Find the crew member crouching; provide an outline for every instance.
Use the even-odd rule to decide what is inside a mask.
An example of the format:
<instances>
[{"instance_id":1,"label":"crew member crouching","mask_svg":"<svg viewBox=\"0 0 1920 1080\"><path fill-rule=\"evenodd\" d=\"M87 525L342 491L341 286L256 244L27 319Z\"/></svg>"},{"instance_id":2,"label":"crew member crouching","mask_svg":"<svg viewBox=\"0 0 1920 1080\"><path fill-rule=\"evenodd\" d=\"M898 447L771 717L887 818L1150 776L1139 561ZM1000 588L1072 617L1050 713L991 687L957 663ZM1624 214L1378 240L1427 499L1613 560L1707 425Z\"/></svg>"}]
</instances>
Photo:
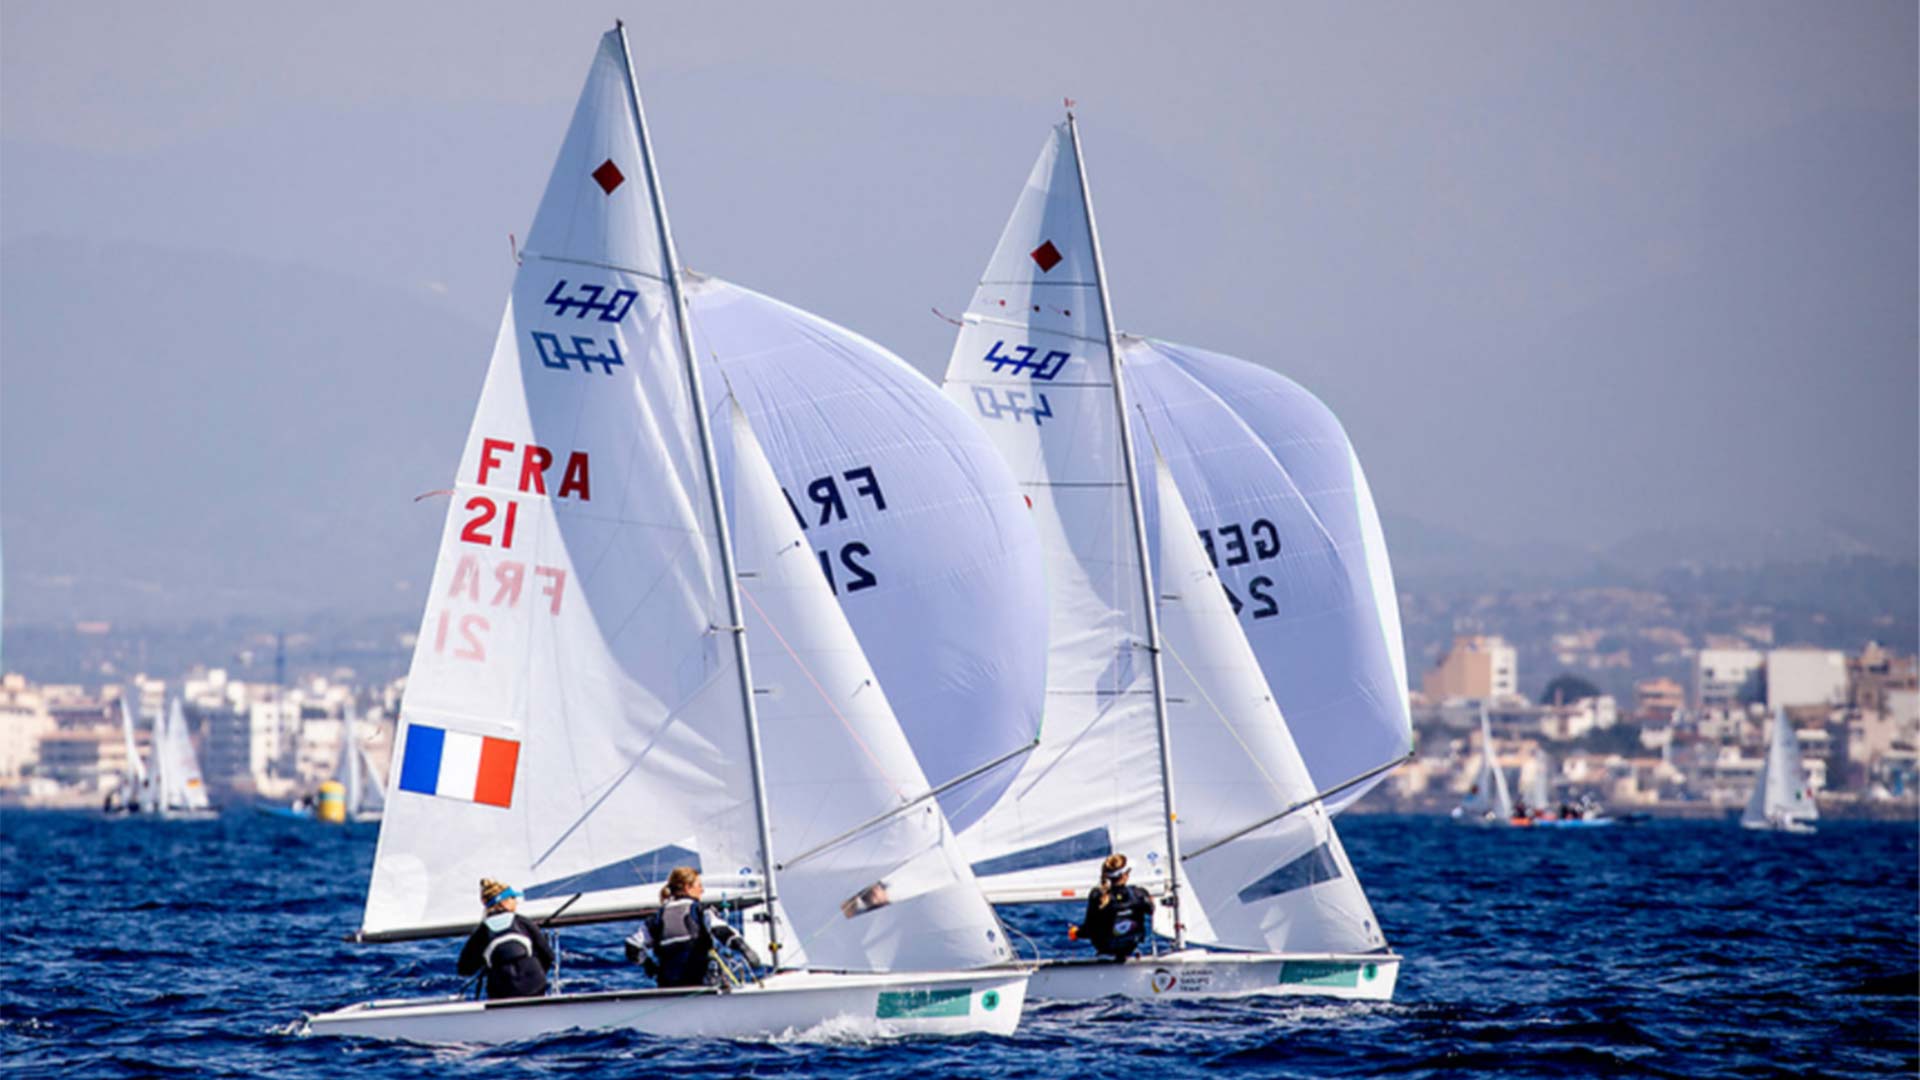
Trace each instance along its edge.
<instances>
[{"instance_id":1,"label":"crew member crouching","mask_svg":"<svg viewBox=\"0 0 1920 1080\"><path fill-rule=\"evenodd\" d=\"M704 890L697 870L685 866L673 868L663 891L661 910L645 917L625 944L627 959L640 963L661 988L700 986L709 981L709 960L717 943L743 955L753 967L765 966L746 940L726 922L710 922L700 903Z\"/></svg>"}]
</instances>

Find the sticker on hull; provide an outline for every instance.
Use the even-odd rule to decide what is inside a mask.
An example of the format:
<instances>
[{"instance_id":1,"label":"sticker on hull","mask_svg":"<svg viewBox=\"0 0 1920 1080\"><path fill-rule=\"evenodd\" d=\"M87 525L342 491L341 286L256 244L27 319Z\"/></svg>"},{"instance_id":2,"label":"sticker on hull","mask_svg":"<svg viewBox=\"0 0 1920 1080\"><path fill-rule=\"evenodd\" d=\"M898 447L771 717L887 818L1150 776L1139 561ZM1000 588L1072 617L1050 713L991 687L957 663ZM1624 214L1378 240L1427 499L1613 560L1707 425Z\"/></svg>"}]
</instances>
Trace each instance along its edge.
<instances>
[{"instance_id":1,"label":"sticker on hull","mask_svg":"<svg viewBox=\"0 0 1920 1080\"><path fill-rule=\"evenodd\" d=\"M876 1014L877 1019L912 1019L968 1016L971 1010L971 991L967 989L928 989L924 990L884 991L879 993Z\"/></svg>"}]
</instances>

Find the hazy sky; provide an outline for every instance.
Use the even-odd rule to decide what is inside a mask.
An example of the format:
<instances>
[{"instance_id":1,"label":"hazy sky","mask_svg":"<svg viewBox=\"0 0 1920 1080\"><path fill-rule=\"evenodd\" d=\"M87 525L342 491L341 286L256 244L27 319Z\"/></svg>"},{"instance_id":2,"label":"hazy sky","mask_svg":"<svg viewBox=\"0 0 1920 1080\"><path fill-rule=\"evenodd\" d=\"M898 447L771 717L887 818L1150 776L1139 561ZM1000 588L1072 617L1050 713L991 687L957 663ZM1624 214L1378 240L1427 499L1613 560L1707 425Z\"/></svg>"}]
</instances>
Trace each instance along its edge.
<instances>
[{"instance_id":1,"label":"hazy sky","mask_svg":"<svg viewBox=\"0 0 1920 1080\"><path fill-rule=\"evenodd\" d=\"M598 36L618 15L628 19L676 233L686 260L874 336L932 375L944 368L953 330L928 310L962 308L1064 95L1076 97L1120 326L1247 357L1287 373L1326 399L1348 426L1387 518L1494 540L1604 547L1672 529L1709 557L1719 538L1785 533L1911 555L1920 543L1920 378L1914 3L1028 5L525 5L0 4L0 488L10 618L113 606L72 586L94 578L174 607L416 606L440 512L412 507L411 494L446 485L513 272L506 235L525 232Z\"/></svg>"}]
</instances>

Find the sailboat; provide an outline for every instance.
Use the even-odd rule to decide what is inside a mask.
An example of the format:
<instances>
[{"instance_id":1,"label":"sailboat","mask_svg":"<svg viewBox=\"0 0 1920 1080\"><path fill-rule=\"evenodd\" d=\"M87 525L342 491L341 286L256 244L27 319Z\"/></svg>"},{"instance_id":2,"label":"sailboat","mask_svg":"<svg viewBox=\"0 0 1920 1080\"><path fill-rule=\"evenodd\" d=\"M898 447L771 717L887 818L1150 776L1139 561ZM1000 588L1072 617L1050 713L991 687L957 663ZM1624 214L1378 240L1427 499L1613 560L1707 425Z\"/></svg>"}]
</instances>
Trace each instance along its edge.
<instances>
[{"instance_id":1,"label":"sailboat","mask_svg":"<svg viewBox=\"0 0 1920 1080\"><path fill-rule=\"evenodd\" d=\"M384 785L368 758L366 747L359 737L357 709L349 703L344 714L341 751L334 775L334 782L340 786L342 799L341 817L342 823L375 822L381 820L385 803L383 791Z\"/></svg>"},{"instance_id":2,"label":"sailboat","mask_svg":"<svg viewBox=\"0 0 1920 1080\"><path fill-rule=\"evenodd\" d=\"M142 792L142 811L170 818L194 819L216 817L209 799L180 699L172 698L156 722L150 754L149 779Z\"/></svg>"},{"instance_id":3,"label":"sailboat","mask_svg":"<svg viewBox=\"0 0 1920 1080\"><path fill-rule=\"evenodd\" d=\"M1552 780L1557 771L1553 756L1541 747L1525 767L1524 796L1527 806L1533 810L1535 826L1549 829L1606 827L1616 825L1619 820L1607 813L1603 805L1588 792L1576 800L1555 801Z\"/></svg>"},{"instance_id":4,"label":"sailboat","mask_svg":"<svg viewBox=\"0 0 1920 1080\"><path fill-rule=\"evenodd\" d=\"M1775 708L1771 720L1768 748L1752 794L1741 818L1742 828L1806 834L1814 832L1818 810L1807 782L1797 735L1783 708Z\"/></svg>"},{"instance_id":5,"label":"sailboat","mask_svg":"<svg viewBox=\"0 0 1920 1080\"><path fill-rule=\"evenodd\" d=\"M343 714L339 754L331 777L312 792L300 794L290 805L262 803L255 805L256 812L268 817L339 824L381 821L385 803L384 782L368 758L366 748L359 738L356 710L350 703Z\"/></svg>"},{"instance_id":6,"label":"sailboat","mask_svg":"<svg viewBox=\"0 0 1920 1080\"><path fill-rule=\"evenodd\" d=\"M1483 702L1479 716L1481 759L1480 769L1466 799L1453 812L1453 818L1468 824L1483 825L1506 825L1531 824L1530 820L1516 817L1514 804L1505 774L1498 761L1487 708Z\"/></svg>"},{"instance_id":7,"label":"sailboat","mask_svg":"<svg viewBox=\"0 0 1920 1080\"><path fill-rule=\"evenodd\" d=\"M109 815L137 813L145 809L148 798L146 793L149 780L148 769L138 750L136 735L136 722L132 693L123 689L119 701L125 760L118 786L108 793L103 808Z\"/></svg>"},{"instance_id":8,"label":"sailboat","mask_svg":"<svg viewBox=\"0 0 1920 1080\"><path fill-rule=\"evenodd\" d=\"M1049 136L964 317L944 383L950 399L971 411L1013 469L1040 532L1050 604L1045 736L1000 800L961 835L989 897L997 903L1084 900L1105 855L1126 853L1136 883L1161 896L1171 951L1120 962L1042 960L1028 991L1036 998L1089 998L1116 994L1146 999L1304 993L1389 998L1398 971L1286 723L1164 457L1136 451L1126 365L1115 331L1074 116Z\"/></svg>"},{"instance_id":9,"label":"sailboat","mask_svg":"<svg viewBox=\"0 0 1920 1080\"><path fill-rule=\"evenodd\" d=\"M889 1034L1011 1033L1023 1007L1028 971L1002 966L1012 954L779 482L737 401L707 402L691 337L686 298L622 26L603 36L525 248L461 463L400 717L396 754L359 939L372 942L467 934L482 914L474 890L483 875L515 882L526 896L520 913L544 925L635 919L653 907L673 866L700 869L709 899L751 907L747 927L773 968L737 987L568 993L502 1002L444 998L369 1002L309 1017L311 1032L442 1042L500 1043L573 1028L617 1028L667 1036L765 1037L831 1023ZM713 412L727 417L724 473Z\"/></svg>"}]
</instances>

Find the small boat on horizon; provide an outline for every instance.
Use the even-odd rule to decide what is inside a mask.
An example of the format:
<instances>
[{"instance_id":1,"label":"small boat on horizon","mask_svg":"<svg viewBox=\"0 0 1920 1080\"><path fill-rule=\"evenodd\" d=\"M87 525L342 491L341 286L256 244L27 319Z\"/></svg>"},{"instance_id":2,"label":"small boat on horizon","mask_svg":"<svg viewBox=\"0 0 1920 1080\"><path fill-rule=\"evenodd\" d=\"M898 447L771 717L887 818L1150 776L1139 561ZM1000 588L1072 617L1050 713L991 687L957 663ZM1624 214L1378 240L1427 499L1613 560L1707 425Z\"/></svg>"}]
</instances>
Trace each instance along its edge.
<instances>
[{"instance_id":1,"label":"small boat on horizon","mask_svg":"<svg viewBox=\"0 0 1920 1080\"><path fill-rule=\"evenodd\" d=\"M1740 823L1743 829L1801 834L1814 834L1819 812L1806 776L1797 734L1788 719L1784 707L1776 707L1770 719L1768 747L1750 799L1741 816Z\"/></svg>"}]
</instances>

